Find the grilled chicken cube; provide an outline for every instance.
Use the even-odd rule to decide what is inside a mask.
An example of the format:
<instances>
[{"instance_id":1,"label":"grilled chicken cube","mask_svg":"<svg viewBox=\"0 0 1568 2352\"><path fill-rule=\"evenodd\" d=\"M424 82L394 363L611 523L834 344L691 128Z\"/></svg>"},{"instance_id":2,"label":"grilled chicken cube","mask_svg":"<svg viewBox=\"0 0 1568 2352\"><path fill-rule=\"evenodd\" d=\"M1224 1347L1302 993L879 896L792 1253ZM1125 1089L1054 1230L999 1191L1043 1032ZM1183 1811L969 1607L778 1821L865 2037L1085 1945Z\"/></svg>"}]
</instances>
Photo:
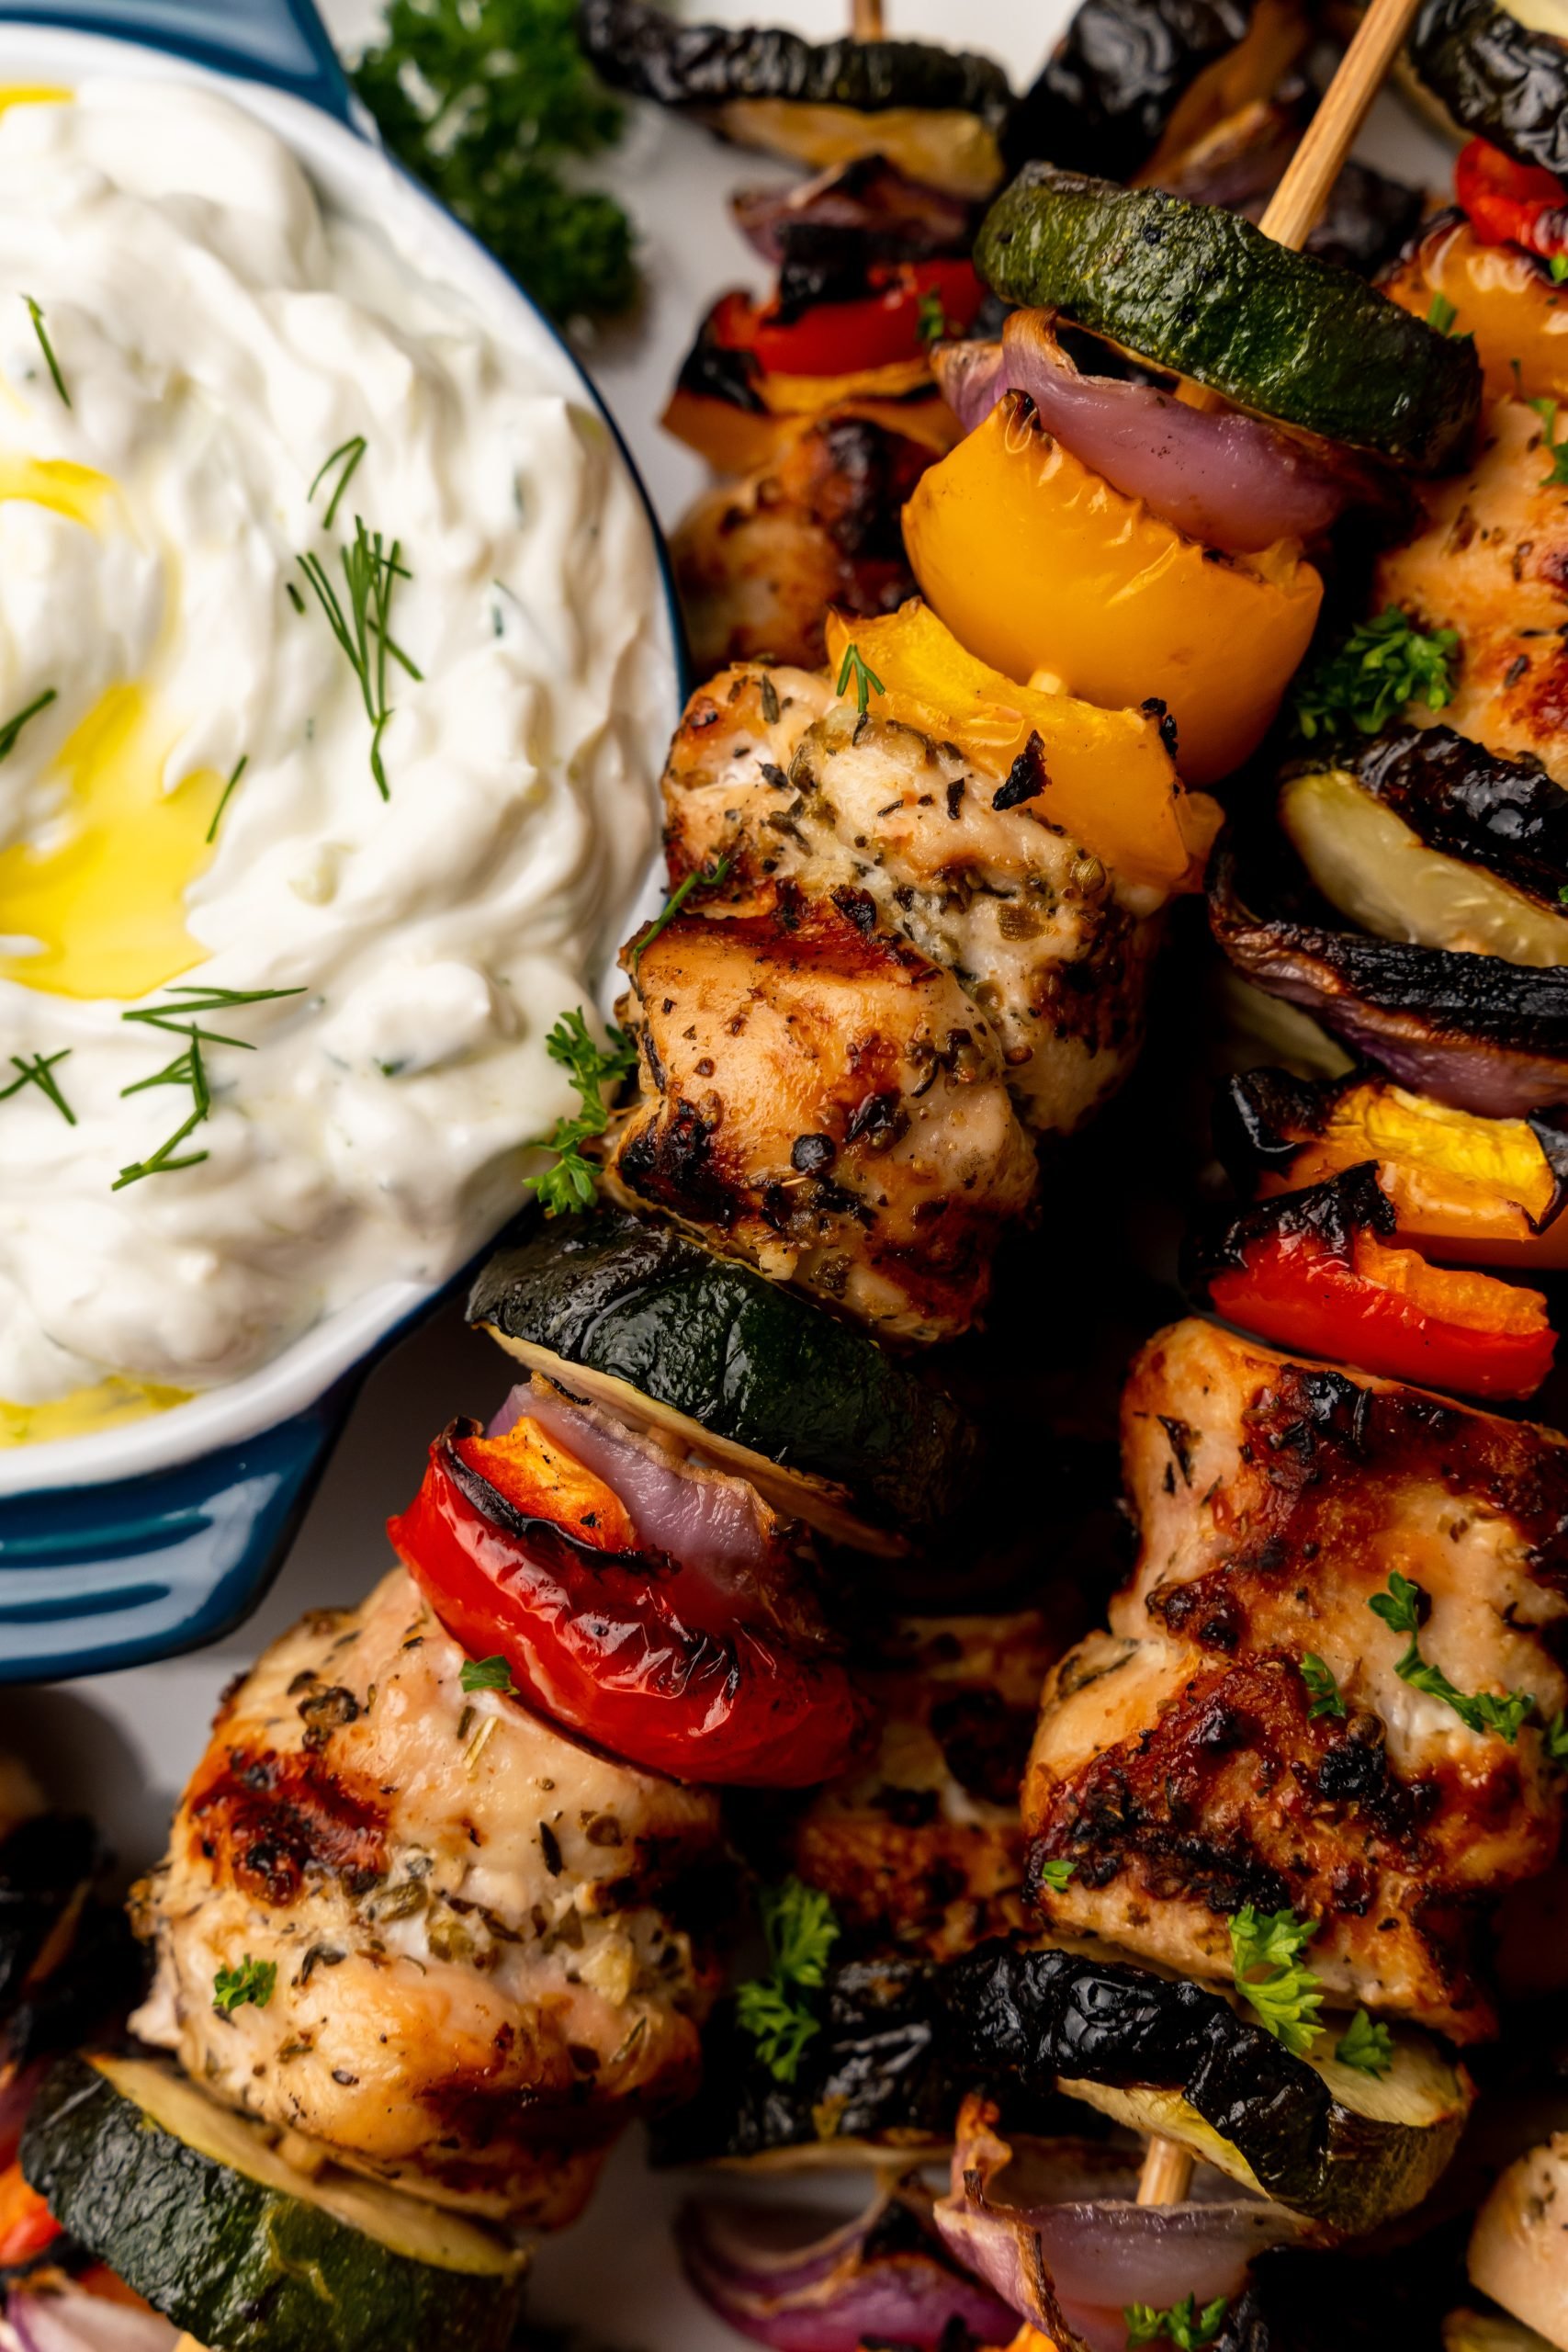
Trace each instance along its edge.
<instances>
[{"instance_id":1,"label":"grilled chicken cube","mask_svg":"<svg viewBox=\"0 0 1568 2352\"><path fill-rule=\"evenodd\" d=\"M859 1677L883 1720L877 1751L820 1791L789 1833L789 1865L801 1879L829 1894L842 1929L856 1949L894 1950L945 1961L986 1939L1024 1927L1024 1842L1018 1801L1042 1678L1061 1646L1042 1613L1032 1609L1000 1616L905 1619L893 1631L884 1657Z\"/></svg>"},{"instance_id":2,"label":"grilled chicken cube","mask_svg":"<svg viewBox=\"0 0 1568 2352\"><path fill-rule=\"evenodd\" d=\"M789 440L777 457L744 479L724 482L699 498L671 536L671 559L697 671L705 676L728 662L764 656L809 667L824 660L826 616L831 607L855 614L888 613L916 590L901 538L901 511L921 473L943 453L944 435L915 437L869 416L834 412L817 418Z\"/></svg>"},{"instance_id":3,"label":"grilled chicken cube","mask_svg":"<svg viewBox=\"0 0 1568 2352\"><path fill-rule=\"evenodd\" d=\"M1493 406L1480 458L1471 473L1422 485L1425 525L1412 539L1381 559L1375 582L1379 605L1398 605L1428 630L1454 629L1459 635L1454 698L1438 712L1414 704L1405 715L1417 722L1438 719L1500 753L1537 755L1558 783L1568 786L1568 642L1561 633L1568 620L1568 511L1540 414L1525 400L1508 398Z\"/></svg>"},{"instance_id":4,"label":"grilled chicken cube","mask_svg":"<svg viewBox=\"0 0 1568 2352\"><path fill-rule=\"evenodd\" d=\"M1318 1921L1309 1957L1331 2000L1410 2016L1466 2041L1492 2030L1492 2002L1476 1957L1487 1897L1546 1868L1558 1848L1562 1798L1542 1736L1568 1693L1557 1656L1568 1592L1568 1443L1551 1431L1469 1409L1413 1388L1290 1358L1193 1318L1156 1336L1134 1365L1122 1400L1124 1475L1142 1535L1138 1564L1100 1631L1068 1654L1048 1681L1022 1801L1033 1882L1055 1928L1093 1931L1189 1975L1230 1980L1229 1916L1247 1904ZM1521 1728L1471 1728L1421 1669L1435 1667L1461 1697L1531 1693L1536 1708ZM1420 1589L1415 1642L1368 1607L1396 1575ZM1046 1860L1073 1862L1062 1893L1042 1883Z\"/></svg>"},{"instance_id":5,"label":"grilled chicken cube","mask_svg":"<svg viewBox=\"0 0 1568 2352\"><path fill-rule=\"evenodd\" d=\"M932 1340L966 1329L984 1305L998 1232L1030 1205L1036 1176L1033 1148L1012 1112L997 1035L953 978L875 927L874 909L800 899L787 884L766 912L715 917L686 910L622 957L636 984L618 1016L637 1035L643 1094L618 1124L609 1164L615 1184L631 1205L651 1203L777 1279L793 1281L898 1336Z\"/></svg>"},{"instance_id":6,"label":"grilled chicken cube","mask_svg":"<svg viewBox=\"0 0 1568 2352\"><path fill-rule=\"evenodd\" d=\"M666 841L674 876L731 859L716 905L755 903L775 878L861 911L954 977L997 1032L1020 1113L1036 1131L1069 1131L1080 1125L1129 1072L1140 1041L1146 976L1158 935L1151 892L1123 891L1104 865L1039 813L1034 800L998 808L996 780L976 775L953 747L829 699L824 681L738 667L693 697L672 747L664 780Z\"/></svg>"},{"instance_id":7,"label":"grilled chicken cube","mask_svg":"<svg viewBox=\"0 0 1568 2352\"><path fill-rule=\"evenodd\" d=\"M660 1906L683 1872L711 1855L718 1829L714 1796L616 1764L580 1746L497 1691L462 1690L463 1656L399 1569L357 1609L316 1611L276 1643L219 1708L209 1746L175 1813L168 1858L135 1892L135 1924L156 1945L157 1978L136 2027L218 2096L290 2131L347 2165L436 2201L518 2224L554 2226L575 2218L622 2117L691 2089L711 1983L706 1964ZM231 2007L214 1996L222 1970L257 1987Z\"/></svg>"}]
</instances>

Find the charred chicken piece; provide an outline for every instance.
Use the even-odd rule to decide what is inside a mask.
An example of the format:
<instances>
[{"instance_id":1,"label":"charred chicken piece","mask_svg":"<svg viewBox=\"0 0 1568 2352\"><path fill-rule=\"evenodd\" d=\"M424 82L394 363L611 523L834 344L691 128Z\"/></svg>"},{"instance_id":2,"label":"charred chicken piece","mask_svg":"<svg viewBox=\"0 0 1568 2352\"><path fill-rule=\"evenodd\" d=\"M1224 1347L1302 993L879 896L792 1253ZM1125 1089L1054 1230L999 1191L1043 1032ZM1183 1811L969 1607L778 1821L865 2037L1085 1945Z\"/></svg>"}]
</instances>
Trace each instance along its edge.
<instances>
[{"instance_id":1,"label":"charred chicken piece","mask_svg":"<svg viewBox=\"0 0 1568 2352\"><path fill-rule=\"evenodd\" d=\"M519 2224L557 2225L575 2218L622 2118L692 2087L711 1983L688 1937L661 1909L681 1875L710 1853L718 1826L712 1795L617 1765L581 1747L495 1690L463 1690L462 1657L400 1569L355 1610L315 1611L274 1645L220 1707L209 1747L176 1810L168 1858L135 1892L136 1925L157 1947L157 1980L136 2027L220 2098L284 2127L347 2166L444 2204ZM214 2006L219 1971L276 1970L267 1999Z\"/></svg>"},{"instance_id":2,"label":"charred chicken piece","mask_svg":"<svg viewBox=\"0 0 1568 2352\"><path fill-rule=\"evenodd\" d=\"M829 698L823 681L740 667L720 674L689 704L664 775L667 848L674 878L729 857L724 889L708 908L761 906L783 878L896 936L960 980L976 1011L995 1028L1020 1115L1037 1132L1074 1130L1127 1074L1140 1042L1146 976L1157 936L1148 891L1128 888L1040 812L1040 801L976 772L953 748Z\"/></svg>"},{"instance_id":3,"label":"charred chicken piece","mask_svg":"<svg viewBox=\"0 0 1568 2352\"><path fill-rule=\"evenodd\" d=\"M1134 1367L1123 1402L1123 1469L1143 1539L1136 1572L1110 1609L1110 1625L1068 1654L1049 1680L1022 1800L1034 1877L1055 1928L1094 1932L1186 1974L1227 1982L1233 1971L1227 1919L1245 1904L1318 1921L1310 1961L1330 2000L1416 2018L1465 2042L1486 2035L1494 2021L1475 1949L1486 1897L1546 1868L1558 1847L1562 1799L1542 1737L1568 1689L1553 1646L1568 1593L1568 1446L1555 1432L1457 1407L1427 1392L1291 1359L1193 1319L1156 1335ZM1369 1606L1401 1581L1416 1625L1402 1629ZM1045 1891L1044 1864L1071 1860L1066 1889ZM1509 1694L1529 1694L1533 1709L1509 1711Z\"/></svg>"},{"instance_id":4,"label":"charred chicken piece","mask_svg":"<svg viewBox=\"0 0 1568 2352\"><path fill-rule=\"evenodd\" d=\"M998 1233L1030 1205L1036 1174L1033 1149L1011 1110L997 1035L953 978L878 929L871 904L809 900L785 884L767 911L716 918L686 910L622 956L635 986L619 1012L637 1039L643 1095L624 1116L612 1142L610 1178L627 1205L649 1202L779 1279L793 1281L897 1336L931 1340L966 1329L984 1306Z\"/></svg>"},{"instance_id":5,"label":"charred chicken piece","mask_svg":"<svg viewBox=\"0 0 1568 2352\"><path fill-rule=\"evenodd\" d=\"M1536 754L1559 784L1568 785L1568 641L1561 633L1568 619L1568 505L1562 492L1555 425L1525 399L1506 398L1491 409L1479 459L1469 473L1422 486L1425 524L1408 542L1381 559L1374 591L1380 605L1397 605L1433 630L1452 628L1461 638L1454 693L1440 715L1445 723L1495 752ZM1415 707L1407 716L1420 723L1423 710Z\"/></svg>"},{"instance_id":6,"label":"charred chicken piece","mask_svg":"<svg viewBox=\"0 0 1568 2352\"><path fill-rule=\"evenodd\" d=\"M826 615L829 605L857 615L890 612L916 591L901 539L900 512L919 476L943 453L951 435L907 434L867 415L830 412L807 423L764 465L742 480L722 483L698 500L671 537L671 557L697 670L705 675L729 662L764 657L810 666L823 661Z\"/></svg>"},{"instance_id":7,"label":"charred chicken piece","mask_svg":"<svg viewBox=\"0 0 1568 2352\"><path fill-rule=\"evenodd\" d=\"M877 1753L823 1789L791 1830L788 1859L795 1875L829 1894L850 1950L894 1951L944 1961L1023 1925L1024 1843L1017 1804L1041 1679L1061 1646L1039 1611L1000 1616L907 1619L895 1629L884 1660L859 1678L883 1719Z\"/></svg>"}]
</instances>

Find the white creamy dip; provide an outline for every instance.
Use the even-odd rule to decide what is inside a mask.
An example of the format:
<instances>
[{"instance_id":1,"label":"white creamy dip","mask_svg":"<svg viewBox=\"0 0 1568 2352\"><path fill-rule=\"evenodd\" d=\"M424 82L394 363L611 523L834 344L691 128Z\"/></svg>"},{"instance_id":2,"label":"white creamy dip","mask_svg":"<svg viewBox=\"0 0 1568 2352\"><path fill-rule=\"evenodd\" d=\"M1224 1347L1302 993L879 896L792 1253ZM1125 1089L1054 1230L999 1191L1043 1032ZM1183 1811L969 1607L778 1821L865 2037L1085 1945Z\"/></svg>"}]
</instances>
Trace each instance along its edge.
<instances>
[{"instance_id":1,"label":"white creamy dip","mask_svg":"<svg viewBox=\"0 0 1568 2352\"><path fill-rule=\"evenodd\" d=\"M608 433L530 351L419 277L379 235L326 212L288 148L246 114L193 88L105 82L0 112L0 1084L30 1069L0 1101L0 1389L14 1438L66 1432L140 1383L185 1393L253 1371L320 1317L389 1278L435 1281L456 1269L517 1200L529 1142L578 1103L545 1038L612 942L652 845L654 720L672 697L651 530ZM420 677L367 639L388 797L378 790L365 695L299 557L317 557L354 632L343 560L358 518L399 554L387 632ZM179 989L302 993L200 1013L197 1074L183 1034L124 1017L128 1007L180 1009ZM197 1110L202 1085L211 1110L167 1156L206 1158L122 1182Z\"/></svg>"}]
</instances>

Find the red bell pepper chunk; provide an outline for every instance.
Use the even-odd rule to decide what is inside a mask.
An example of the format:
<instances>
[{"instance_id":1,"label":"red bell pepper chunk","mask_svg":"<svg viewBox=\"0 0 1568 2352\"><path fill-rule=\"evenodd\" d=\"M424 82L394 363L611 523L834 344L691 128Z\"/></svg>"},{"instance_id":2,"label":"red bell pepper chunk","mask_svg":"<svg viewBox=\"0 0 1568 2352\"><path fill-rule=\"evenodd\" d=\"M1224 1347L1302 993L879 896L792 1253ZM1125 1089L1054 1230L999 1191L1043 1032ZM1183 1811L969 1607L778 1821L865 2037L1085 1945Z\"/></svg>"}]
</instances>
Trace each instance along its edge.
<instances>
[{"instance_id":1,"label":"red bell pepper chunk","mask_svg":"<svg viewBox=\"0 0 1568 2352\"><path fill-rule=\"evenodd\" d=\"M872 292L857 299L815 304L792 320L780 319L775 304L759 308L741 293L725 295L711 316L714 341L728 348L751 351L764 371L784 375L833 377L872 369L920 356L931 341L965 333L979 312L986 290L968 260L939 259L916 263L876 265L867 273Z\"/></svg>"},{"instance_id":2,"label":"red bell pepper chunk","mask_svg":"<svg viewBox=\"0 0 1568 2352\"><path fill-rule=\"evenodd\" d=\"M388 1528L394 1546L446 1629L472 1657L503 1657L522 1701L606 1752L636 1766L694 1782L797 1787L829 1778L846 1762L865 1724L865 1706L840 1662L827 1650L823 1626L781 1571L777 1585L750 1571L732 1577L637 1548L630 1517L611 1489L550 1446L551 1478L540 1479L527 1459L528 1423L494 1441L459 1421L434 1442L419 1496Z\"/></svg>"},{"instance_id":3,"label":"red bell pepper chunk","mask_svg":"<svg viewBox=\"0 0 1568 2352\"><path fill-rule=\"evenodd\" d=\"M1552 174L1540 167L1521 164L1478 138L1464 147L1455 167L1455 195L1479 240L1488 243L1511 243L1546 258L1568 252L1568 191Z\"/></svg>"},{"instance_id":4,"label":"red bell pepper chunk","mask_svg":"<svg viewBox=\"0 0 1568 2352\"><path fill-rule=\"evenodd\" d=\"M1555 1341L1540 1295L1480 1274L1434 1268L1414 1251L1389 1249L1359 1235L1348 1261L1310 1231L1278 1235L1247 1246L1244 1265L1216 1272L1208 1283L1211 1303L1224 1318L1274 1343L1379 1375L1477 1396L1520 1399L1534 1394L1551 1369Z\"/></svg>"},{"instance_id":5,"label":"red bell pepper chunk","mask_svg":"<svg viewBox=\"0 0 1568 2352\"><path fill-rule=\"evenodd\" d=\"M25 2181L19 2163L12 2163L0 2176L0 2269L15 2268L31 2261L63 2233L60 2224L54 2221L44 2199Z\"/></svg>"}]
</instances>

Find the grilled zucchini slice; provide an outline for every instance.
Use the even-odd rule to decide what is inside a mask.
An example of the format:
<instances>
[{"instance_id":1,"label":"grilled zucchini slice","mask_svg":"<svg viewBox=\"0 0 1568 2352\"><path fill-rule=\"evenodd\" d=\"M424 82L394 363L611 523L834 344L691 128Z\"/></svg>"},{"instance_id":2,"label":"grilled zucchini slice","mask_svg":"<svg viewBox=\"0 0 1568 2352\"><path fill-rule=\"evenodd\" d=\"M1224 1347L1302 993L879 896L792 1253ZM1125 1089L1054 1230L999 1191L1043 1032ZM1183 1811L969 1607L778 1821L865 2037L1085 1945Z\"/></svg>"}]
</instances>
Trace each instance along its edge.
<instances>
[{"instance_id":1,"label":"grilled zucchini slice","mask_svg":"<svg viewBox=\"0 0 1568 2352\"><path fill-rule=\"evenodd\" d=\"M1298 2058L1216 1991L1147 1969L1066 1950L1032 1950L997 1941L955 1964L948 1984L953 2013L975 2064L1033 2098L1059 2089L1128 2126L1179 2140L1230 2177L1305 2216L1329 2239L1357 2233L1419 2205L1453 2154L1472 2100L1469 2076L1425 2034L1397 2030L1392 2069L1380 2079L1344 2065L1332 2056ZM1326 2053L1334 2047L1329 2030L1317 2045Z\"/></svg>"},{"instance_id":2,"label":"grilled zucchini slice","mask_svg":"<svg viewBox=\"0 0 1568 2352\"><path fill-rule=\"evenodd\" d=\"M1483 377L1472 345L1442 335L1335 263L1278 245L1237 214L1147 188L1126 189L1100 179L1036 164L1028 165L989 209L976 245L976 265L992 289L1010 302L1047 308L1145 361L1202 384L1241 408L1418 471L1439 469L1464 448L1479 414Z\"/></svg>"},{"instance_id":3,"label":"grilled zucchini slice","mask_svg":"<svg viewBox=\"0 0 1568 2352\"><path fill-rule=\"evenodd\" d=\"M600 74L614 85L674 108L699 113L735 142L784 154L818 169L879 153L912 177L975 199L989 195L1003 176L1000 141L1014 100L1001 67L976 54L916 41L836 40L816 45L784 29L681 23L646 0L580 0L579 25L583 45Z\"/></svg>"},{"instance_id":4,"label":"grilled zucchini slice","mask_svg":"<svg viewBox=\"0 0 1568 2352\"><path fill-rule=\"evenodd\" d=\"M889 1355L874 1339L744 1267L660 1227L617 1212L559 1217L486 1264L470 1295L468 1316L524 1363L641 1427L670 1430L712 1460L748 1477L775 1507L855 1547L891 1554L905 1547L897 1530L931 1528L955 1506L976 1447L973 1429L951 1400Z\"/></svg>"},{"instance_id":5,"label":"grilled zucchini slice","mask_svg":"<svg viewBox=\"0 0 1568 2352\"><path fill-rule=\"evenodd\" d=\"M520 2255L467 2220L329 2167L312 2178L286 2162L260 2126L220 2106L169 2064L132 2058L71 2056L48 2076L30 2112L20 2149L24 2175L70 2235L177 2326L226 2352L502 2352L516 2322L524 2264Z\"/></svg>"},{"instance_id":6,"label":"grilled zucchini slice","mask_svg":"<svg viewBox=\"0 0 1568 2352\"><path fill-rule=\"evenodd\" d=\"M1425 0L1409 37L1408 54L1417 78L1463 130L1483 137L1520 161L1568 177L1568 6L1563 0L1525 0L1514 8L1494 0Z\"/></svg>"}]
</instances>

